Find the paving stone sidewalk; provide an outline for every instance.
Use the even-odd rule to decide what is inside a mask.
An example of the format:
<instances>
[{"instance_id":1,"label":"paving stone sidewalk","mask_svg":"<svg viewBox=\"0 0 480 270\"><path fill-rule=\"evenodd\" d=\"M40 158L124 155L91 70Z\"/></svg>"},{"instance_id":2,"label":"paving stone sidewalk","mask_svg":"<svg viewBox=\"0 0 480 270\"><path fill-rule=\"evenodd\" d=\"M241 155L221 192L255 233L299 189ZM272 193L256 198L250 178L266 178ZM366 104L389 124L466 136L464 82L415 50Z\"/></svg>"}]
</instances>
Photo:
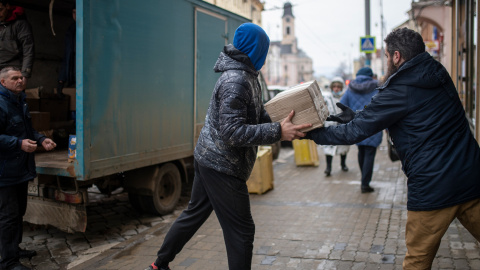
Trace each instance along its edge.
<instances>
[{"instance_id":1,"label":"paving stone sidewalk","mask_svg":"<svg viewBox=\"0 0 480 270\"><path fill-rule=\"evenodd\" d=\"M341 173L338 156L334 158L334 165L331 177L324 177L324 158L319 147L321 165L317 167L295 167L292 149L283 148L280 158L274 162L275 188L262 195L251 195L252 214L256 224L256 229L252 269L402 269L402 263L406 250L404 239L406 216L406 179L398 162L393 163L388 159L385 143L377 151L374 176L372 184L376 192L369 194L361 194L359 183L360 175L356 159L356 146L351 147L347 161L350 171ZM161 224L131 238L112 249L71 269L119 269L126 270L143 269L155 260L156 253L168 229L168 225ZM213 214L170 265L173 270L186 269L228 269L225 249L222 232L216 216ZM443 239L440 248L433 265L433 269L480 269L480 245L456 220L451 225Z\"/></svg>"}]
</instances>

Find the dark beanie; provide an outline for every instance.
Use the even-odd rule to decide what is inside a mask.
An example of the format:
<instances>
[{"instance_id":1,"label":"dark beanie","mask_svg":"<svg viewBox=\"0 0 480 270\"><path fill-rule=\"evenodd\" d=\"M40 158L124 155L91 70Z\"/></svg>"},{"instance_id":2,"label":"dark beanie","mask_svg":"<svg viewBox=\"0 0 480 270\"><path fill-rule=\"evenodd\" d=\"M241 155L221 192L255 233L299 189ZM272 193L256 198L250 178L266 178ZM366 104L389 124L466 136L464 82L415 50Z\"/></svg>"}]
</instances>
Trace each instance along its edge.
<instances>
[{"instance_id":1,"label":"dark beanie","mask_svg":"<svg viewBox=\"0 0 480 270\"><path fill-rule=\"evenodd\" d=\"M364 68L359 69L357 73L356 74L357 76L362 75L366 76L373 77L373 72L371 68L367 67L362 67Z\"/></svg>"}]
</instances>

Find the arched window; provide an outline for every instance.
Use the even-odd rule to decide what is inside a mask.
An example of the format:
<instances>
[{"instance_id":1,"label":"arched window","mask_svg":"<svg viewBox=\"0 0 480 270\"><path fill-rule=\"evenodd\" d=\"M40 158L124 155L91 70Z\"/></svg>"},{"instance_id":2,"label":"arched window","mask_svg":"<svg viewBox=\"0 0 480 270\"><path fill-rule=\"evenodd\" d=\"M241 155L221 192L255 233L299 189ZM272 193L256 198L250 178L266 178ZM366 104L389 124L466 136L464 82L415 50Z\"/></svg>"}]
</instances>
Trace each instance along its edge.
<instances>
[{"instance_id":1,"label":"arched window","mask_svg":"<svg viewBox=\"0 0 480 270\"><path fill-rule=\"evenodd\" d=\"M290 33L290 27L287 27L286 30L286 34L289 35Z\"/></svg>"}]
</instances>

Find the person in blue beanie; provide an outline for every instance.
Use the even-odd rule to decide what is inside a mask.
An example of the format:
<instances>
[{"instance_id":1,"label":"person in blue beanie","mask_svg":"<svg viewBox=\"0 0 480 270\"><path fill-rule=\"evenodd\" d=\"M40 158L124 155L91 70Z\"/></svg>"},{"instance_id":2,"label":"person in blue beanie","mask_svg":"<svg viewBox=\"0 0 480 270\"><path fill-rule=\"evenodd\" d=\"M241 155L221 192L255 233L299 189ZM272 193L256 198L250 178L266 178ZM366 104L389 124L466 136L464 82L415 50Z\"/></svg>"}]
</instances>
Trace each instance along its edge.
<instances>
[{"instance_id":1,"label":"person in blue beanie","mask_svg":"<svg viewBox=\"0 0 480 270\"><path fill-rule=\"evenodd\" d=\"M222 73L215 86L206 117L204 126L201 131L194 153L195 174L190 202L187 208L173 224L166 236L155 261L145 270L160 269L169 269L169 264L210 215L214 211L221 225L227 252L229 270L251 270L252 255L255 227L251 214L248 189L246 184L255 163L258 145L272 144L280 140L291 140L300 138L306 135L298 130L311 126L311 124L295 125L291 122L294 112L292 111L288 117L280 123L273 123L263 106L261 90L258 80L259 71L265 63L270 41L264 29L252 23L245 23L238 27L234 35L233 43L224 47L214 67L214 71ZM205 269L213 269L213 266Z\"/></svg>"},{"instance_id":2,"label":"person in blue beanie","mask_svg":"<svg viewBox=\"0 0 480 270\"><path fill-rule=\"evenodd\" d=\"M356 74L356 78L350 83L346 92L339 102L355 111L361 111L365 106L369 104L373 96L379 92L376 89L378 85L378 81L373 79L373 70L369 67L362 67ZM379 132L357 143L358 151L358 161L361 173L361 193L367 193L375 191L370 185L373 174L374 161L376 154L377 148L380 144L382 140L382 132Z\"/></svg>"}]
</instances>

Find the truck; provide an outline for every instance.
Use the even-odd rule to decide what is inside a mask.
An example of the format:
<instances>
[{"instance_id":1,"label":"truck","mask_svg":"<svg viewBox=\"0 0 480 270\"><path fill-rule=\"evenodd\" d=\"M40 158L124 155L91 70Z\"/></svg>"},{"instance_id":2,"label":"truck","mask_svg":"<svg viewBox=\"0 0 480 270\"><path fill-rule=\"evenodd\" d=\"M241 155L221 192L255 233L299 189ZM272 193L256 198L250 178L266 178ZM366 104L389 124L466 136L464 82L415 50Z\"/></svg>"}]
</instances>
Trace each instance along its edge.
<instances>
[{"instance_id":1,"label":"truck","mask_svg":"<svg viewBox=\"0 0 480 270\"><path fill-rule=\"evenodd\" d=\"M36 55L32 78L28 82L27 88L42 86L45 92L54 92L63 50L63 36L72 20L71 5L76 8L75 92L71 102L75 102L74 131L68 137L75 138L76 158L68 158L68 147L58 147L52 152L35 153L37 176L29 185L28 205L24 220L34 224L49 224L67 232L86 231L87 222L88 188L95 184L102 191L108 191L110 187L122 186L128 193L131 204L140 211L160 215L172 212L180 197L182 184L188 181L187 166L192 163L193 151L205 118L213 88L220 74L213 73L213 66L224 46L233 42L233 34L238 26L250 20L200 0L145 0L138 2L115 0L65 0L49 1L17 0L16 5L24 7L33 30L36 49Z\"/></svg>"}]
</instances>

